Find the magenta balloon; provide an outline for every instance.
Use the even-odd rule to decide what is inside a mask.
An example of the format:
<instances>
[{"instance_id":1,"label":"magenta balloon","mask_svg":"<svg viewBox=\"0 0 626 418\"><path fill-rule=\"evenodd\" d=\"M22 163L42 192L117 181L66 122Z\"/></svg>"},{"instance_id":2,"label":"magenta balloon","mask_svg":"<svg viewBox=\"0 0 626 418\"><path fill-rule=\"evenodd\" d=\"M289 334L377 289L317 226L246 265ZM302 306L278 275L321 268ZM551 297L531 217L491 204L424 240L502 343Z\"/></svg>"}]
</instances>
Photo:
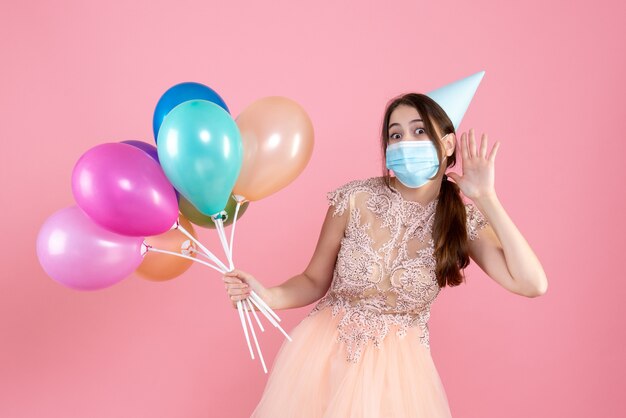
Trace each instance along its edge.
<instances>
[{"instance_id":1,"label":"magenta balloon","mask_svg":"<svg viewBox=\"0 0 626 418\"><path fill-rule=\"evenodd\" d=\"M78 290L97 290L111 286L133 273L143 260L142 251L143 237L135 237L116 234L96 224L77 206L72 206L56 212L45 221L38 234L36 248L40 263L47 274L56 281L68 287Z\"/></svg>"},{"instance_id":2,"label":"magenta balloon","mask_svg":"<svg viewBox=\"0 0 626 418\"><path fill-rule=\"evenodd\" d=\"M147 236L158 235L170 229L178 218L178 204L175 191L159 164L141 149L125 143L106 143L91 148L77 161L72 174L72 190L77 203L91 219L106 229L120 234L132 236Z\"/></svg>"}]
</instances>

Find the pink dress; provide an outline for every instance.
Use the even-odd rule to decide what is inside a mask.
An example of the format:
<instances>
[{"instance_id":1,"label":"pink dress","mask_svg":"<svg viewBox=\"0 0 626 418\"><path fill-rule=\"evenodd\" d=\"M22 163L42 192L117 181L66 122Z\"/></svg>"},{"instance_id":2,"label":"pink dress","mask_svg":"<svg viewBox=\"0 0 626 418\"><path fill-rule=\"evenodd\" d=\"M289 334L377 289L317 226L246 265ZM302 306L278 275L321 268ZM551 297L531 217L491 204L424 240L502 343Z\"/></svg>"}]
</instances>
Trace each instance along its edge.
<instances>
[{"instance_id":1,"label":"pink dress","mask_svg":"<svg viewBox=\"0 0 626 418\"><path fill-rule=\"evenodd\" d=\"M438 418L451 416L445 391L430 353L428 323L431 305L440 291L435 275L434 243L431 236L437 199L424 206L417 202L405 200L395 188L389 189L381 176L351 181L328 193L329 204L334 206L334 215L349 211L349 218L338 255L330 288L311 311L290 333L293 341L285 340L277 354L260 401L250 417L259 418L394 418L405 417ZM487 225L487 221L472 203L466 203L468 237L475 240L479 229Z\"/></svg>"}]
</instances>

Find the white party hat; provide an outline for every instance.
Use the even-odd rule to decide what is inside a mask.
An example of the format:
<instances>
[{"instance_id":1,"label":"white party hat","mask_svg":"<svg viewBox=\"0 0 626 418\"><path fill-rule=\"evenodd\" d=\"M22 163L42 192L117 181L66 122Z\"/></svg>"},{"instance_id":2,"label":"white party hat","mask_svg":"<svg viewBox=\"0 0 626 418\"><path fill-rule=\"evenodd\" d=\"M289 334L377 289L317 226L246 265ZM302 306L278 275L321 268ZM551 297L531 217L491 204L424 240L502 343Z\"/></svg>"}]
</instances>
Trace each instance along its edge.
<instances>
[{"instance_id":1,"label":"white party hat","mask_svg":"<svg viewBox=\"0 0 626 418\"><path fill-rule=\"evenodd\" d=\"M446 85L426 94L440 105L453 123L455 130L457 130L466 111L485 73L484 70Z\"/></svg>"}]
</instances>

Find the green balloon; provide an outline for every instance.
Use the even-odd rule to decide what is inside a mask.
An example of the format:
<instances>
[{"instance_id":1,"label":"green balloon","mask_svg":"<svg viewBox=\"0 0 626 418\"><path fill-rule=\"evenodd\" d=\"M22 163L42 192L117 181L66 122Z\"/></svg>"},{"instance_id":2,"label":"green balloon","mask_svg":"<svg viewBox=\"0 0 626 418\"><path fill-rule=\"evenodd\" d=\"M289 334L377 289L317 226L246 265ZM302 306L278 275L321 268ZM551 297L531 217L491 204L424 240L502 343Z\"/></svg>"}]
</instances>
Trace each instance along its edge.
<instances>
[{"instance_id":1,"label":"green balloon","mask_svg":"<svg viewBox=\"0 0 626 418\"><path fill-rule=\"evenodd\" d=\"M159 130L157 146L159 161L167 177L176 190L192 203L204 215L214 215L221 212L227 204L240 172L243 158L243 147L238 126L229 113L213 102L198 99L186 101L173 108L165 117Z\"/></svg>"},{"instance_id":2,"label":"green balloon","mask_svg":"<svg viewBox=\"0 0 626 418\"><path fill-rule=\"evenodd\" d=\"M188 200L183 196L179 194L179 208L181 213L191 222L196 225L207 228L216 229L215 224L212 220L211 217L203 214ZM233 223L237 203L232 196L228 201L228 202L225 208L226 214L225 219L223 222L225 227ZM246 210L250 202L247 201L240 206L237 218L239 220Z\"/></svg>"}]
</instances>

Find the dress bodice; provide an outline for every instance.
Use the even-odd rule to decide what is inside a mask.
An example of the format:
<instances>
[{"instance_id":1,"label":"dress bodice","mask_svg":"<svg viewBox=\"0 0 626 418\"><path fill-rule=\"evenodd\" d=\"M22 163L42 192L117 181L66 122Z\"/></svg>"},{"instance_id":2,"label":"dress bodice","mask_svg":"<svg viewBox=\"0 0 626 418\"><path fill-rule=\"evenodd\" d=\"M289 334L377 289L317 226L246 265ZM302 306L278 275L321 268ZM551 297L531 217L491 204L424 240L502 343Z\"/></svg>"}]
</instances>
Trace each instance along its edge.
<instances>
[{"instance_id":1,"label":"dress bodice","mask_svg":"<svg viewBox=\"0 0 626 418\"><path fill-rule=\"evenodd\" d=\"M351 181L328 193L328 203L334 207L333 216L349 211L349 215L336 262L331 285L327 293L314 307L309 316L325 308L332 308L333 317L343 311L339 326L338 340L346 343L348 349L347 361L358 362L363 347L371 339L378 348L392 325L397 325L397 334L402 337L406 334L407 328L416 326L421 329L420 342L429 348L428 323L431 303L435 300L440 290L435 274L436 260L434 256L433 225L438 198L426 204L404 199L398 190L385 184L383 176ZM466 203L468 238L476 239L477 231L489 223L472 203Z\"/></svg>"}]
</instances>

